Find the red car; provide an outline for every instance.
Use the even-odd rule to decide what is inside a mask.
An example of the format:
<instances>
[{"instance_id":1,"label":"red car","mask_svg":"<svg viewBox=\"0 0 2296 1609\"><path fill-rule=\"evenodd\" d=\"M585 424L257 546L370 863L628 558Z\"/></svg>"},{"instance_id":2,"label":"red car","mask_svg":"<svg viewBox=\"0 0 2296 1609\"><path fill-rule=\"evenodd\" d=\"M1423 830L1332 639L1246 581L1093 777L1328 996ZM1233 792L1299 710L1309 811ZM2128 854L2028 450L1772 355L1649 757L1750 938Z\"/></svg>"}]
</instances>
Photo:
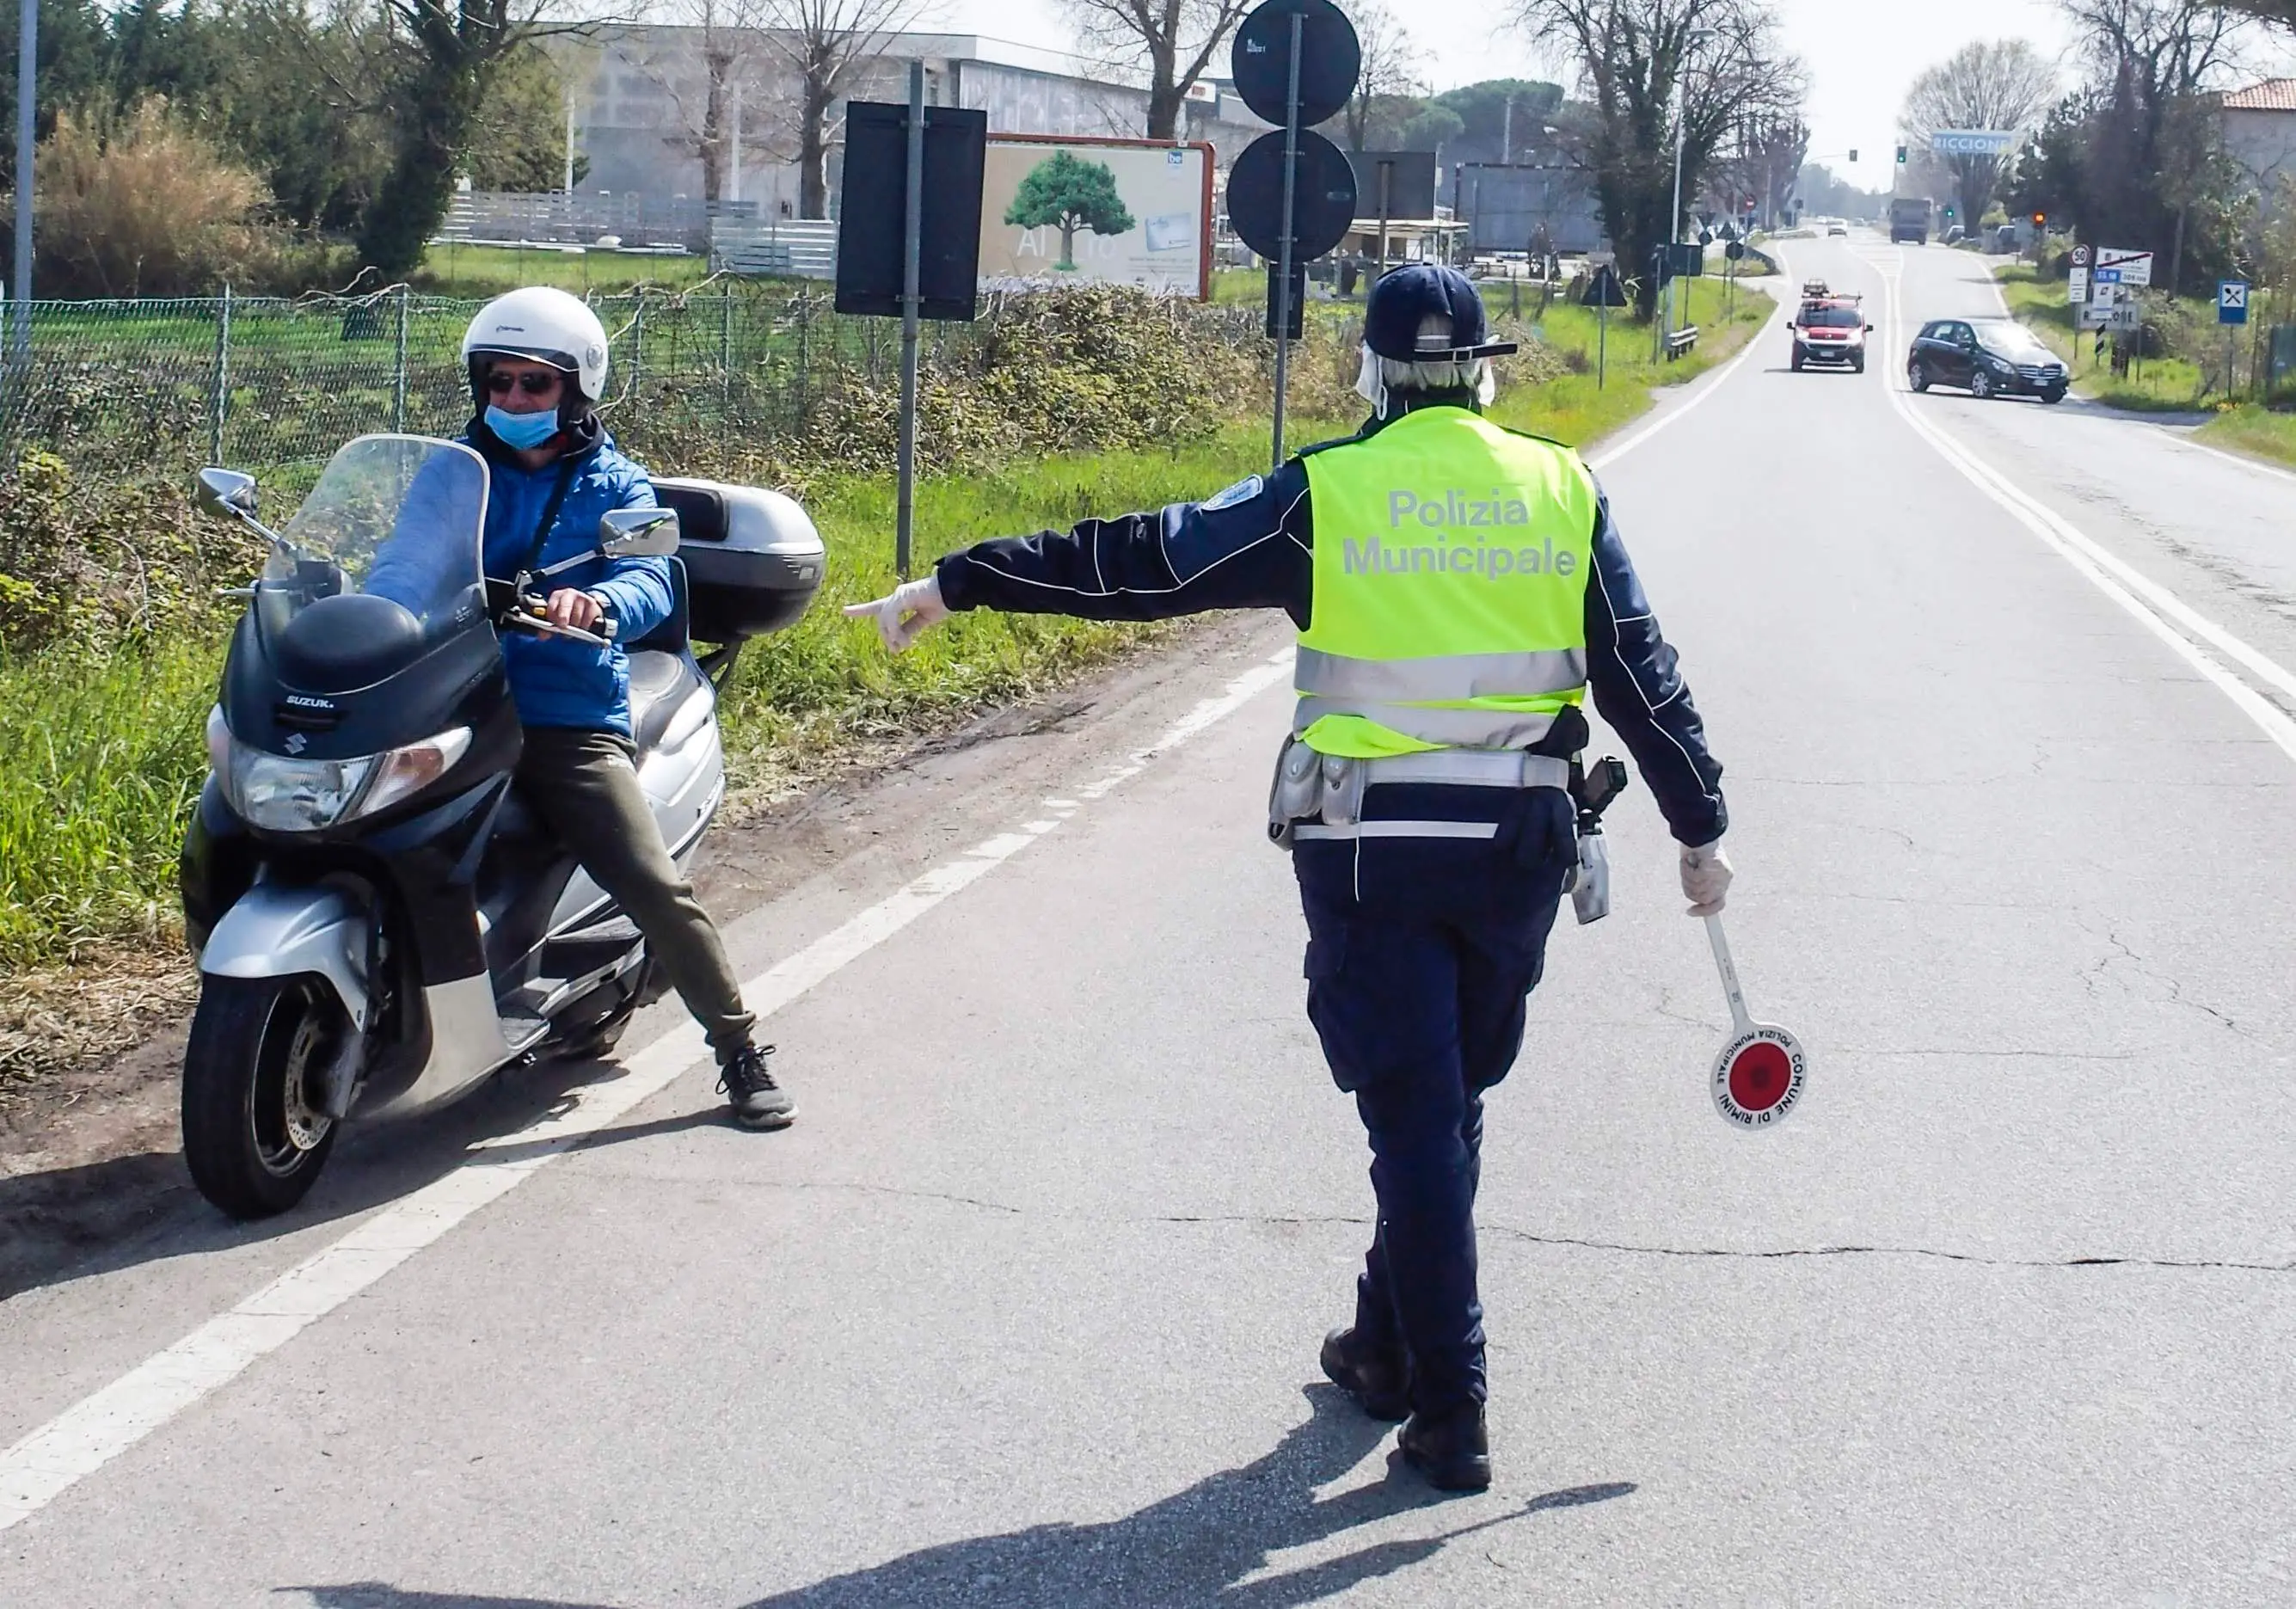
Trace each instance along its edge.
<instances>
[{"instance_id":1,"label":"red car","mask_svg":"<svg viewBox=\"0 0 2296 1609\"><path fill-rule=\"evenodd\" d=\"M1819 283L1807 286L1792 326L1792 346L1791 366L1795 373L1812 364L1845 366L1857 373L1865 371L1866 337L1873 328L1864 316L1857 296L1832 294Z\"/></svg>"}]
</instances>

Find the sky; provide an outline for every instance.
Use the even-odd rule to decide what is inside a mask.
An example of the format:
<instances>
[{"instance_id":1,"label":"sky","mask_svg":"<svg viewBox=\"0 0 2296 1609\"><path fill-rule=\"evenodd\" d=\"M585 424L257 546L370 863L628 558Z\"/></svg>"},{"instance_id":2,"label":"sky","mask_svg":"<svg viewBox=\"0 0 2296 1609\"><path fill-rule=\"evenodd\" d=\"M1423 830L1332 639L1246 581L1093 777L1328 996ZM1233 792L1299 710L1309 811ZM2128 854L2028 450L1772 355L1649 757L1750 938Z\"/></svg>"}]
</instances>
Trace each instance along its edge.
<instances>
[{"instance_id":1,"label":"sky","mask_svg":"<svg viewBox=\"0 0 2296 1609\"><path fill-rule=\"evenodd\" d=\"M1863 189L1884 189L1893 181L1896 119L1908 87L1919 72L1974 39L2022 37L2053 59L2063 59L2070 38L2054 0L1770 0L1782 21L1786 44L1811 68L1811 157ZM1445 0L1439 11L1447 24L1439 30L1427 21L1437 7L1389 3L1404 18L1423 58L1426 76L1437 90L1496 76L1569 79L1566 63L1547 59L1507 24L1509 0ZM1071 37L1054 0L944 0L940 12L954 30L1051 44ZM2074 62L2064 61L2067 87L2077 75ZM1853 148L1860 158L1854 167L1846 159Z\"/></svg>"}]
</instances>

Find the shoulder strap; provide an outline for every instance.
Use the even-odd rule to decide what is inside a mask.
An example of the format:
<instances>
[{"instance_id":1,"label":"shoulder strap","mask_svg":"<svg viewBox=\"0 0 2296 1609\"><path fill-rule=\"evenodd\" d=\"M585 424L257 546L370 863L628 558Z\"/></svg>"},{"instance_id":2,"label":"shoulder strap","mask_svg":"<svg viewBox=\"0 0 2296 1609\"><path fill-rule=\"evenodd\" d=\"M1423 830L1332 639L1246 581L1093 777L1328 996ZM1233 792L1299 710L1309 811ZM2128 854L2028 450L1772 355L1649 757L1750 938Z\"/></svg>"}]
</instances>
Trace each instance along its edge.
<instances>
[{"instance_id":1,"label":"shoulder strap","mask_svg":"<svg viewBox=\"0 0 2296 1609\"><path fill-rule=\"evenodd\" d=\"M570 456L562 459L560 472L544 508L528 550L518 568L521 571L531 570L539 561L557 517L568 495L577 470L576 459Z\"/></svg>"}]
</instances>

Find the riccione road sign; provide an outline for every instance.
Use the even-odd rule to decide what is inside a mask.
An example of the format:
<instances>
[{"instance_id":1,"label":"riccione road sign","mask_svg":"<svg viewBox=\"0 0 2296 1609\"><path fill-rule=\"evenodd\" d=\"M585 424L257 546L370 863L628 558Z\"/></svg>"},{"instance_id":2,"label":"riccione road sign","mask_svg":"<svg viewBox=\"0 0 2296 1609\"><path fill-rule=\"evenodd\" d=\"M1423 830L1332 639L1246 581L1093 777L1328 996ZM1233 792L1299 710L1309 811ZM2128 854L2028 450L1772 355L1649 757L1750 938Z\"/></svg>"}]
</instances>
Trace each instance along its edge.
<instances>
[{"instance_id":1,"label":"riccione road sign","mask_svg":"<svg viewBox=\"0 0 2296 1609\"><path fill-rule=\"evenodd\" d=\"M2018 136L2014 131L1950 129L1935 131L1931 137L1931 149L1943 156L2000 156L2014 147Z\"/></svg>"}]
</instances>

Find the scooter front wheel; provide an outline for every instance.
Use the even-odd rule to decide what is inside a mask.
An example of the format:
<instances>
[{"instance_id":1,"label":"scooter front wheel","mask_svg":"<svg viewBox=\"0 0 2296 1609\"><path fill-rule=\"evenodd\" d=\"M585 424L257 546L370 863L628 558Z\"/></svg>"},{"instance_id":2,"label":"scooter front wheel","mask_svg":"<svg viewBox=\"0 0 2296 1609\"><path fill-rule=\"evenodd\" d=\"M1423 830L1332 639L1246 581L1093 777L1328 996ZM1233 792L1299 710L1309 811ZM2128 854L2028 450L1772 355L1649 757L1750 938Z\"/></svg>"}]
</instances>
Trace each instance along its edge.
<instances>
[{"instance_id":1,"label":"scooter front wheel","mask_svg":"<svg viewBox=\"0 0 2296 1609\"><path fill-rule=\"evenodd\" d=\"M185 1159L196 1186L209 1203L236 1219L273 1216L297 1205L316 1178L334 1144L338 1125L324 1112L322 1074L354 1029L329 987L313 976L273 979L206 977L186 1047L182 1086L182 1122Z\"/></svg>"}]
</instances>

